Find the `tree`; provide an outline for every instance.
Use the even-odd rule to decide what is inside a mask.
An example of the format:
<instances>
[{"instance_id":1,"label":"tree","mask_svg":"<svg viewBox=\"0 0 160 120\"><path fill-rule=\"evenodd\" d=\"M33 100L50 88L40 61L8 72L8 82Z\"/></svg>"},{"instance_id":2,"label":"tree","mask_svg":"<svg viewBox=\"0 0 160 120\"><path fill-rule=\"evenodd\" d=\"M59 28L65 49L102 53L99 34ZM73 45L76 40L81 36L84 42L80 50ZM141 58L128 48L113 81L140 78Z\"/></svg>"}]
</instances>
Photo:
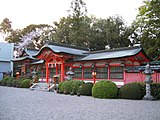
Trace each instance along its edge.
<instances>
[{"instance_id":1,"label":"tree","mask_svg":"<svg viewBox=\"0 0 160 120\"><path fill-rule=\"evenodd\" d=\"M98 19L93 23L92 28L92 35L90 36L94 36L92 38L90 49L93 50L102 50L106 48L104 47L113 48L124 47L128 47L131 43L129 37L131 34L131 29L129 27L125 26L124 20L119 16L114 16L116 17L110 17L107 19Z\"/></svg>"},{"instance_id":2,"label":"tree","mask_svg":"<svg viewBox=\"0 0 160 120\"><path fill-rule=\"evenodd\" d=\"M134 28L135 28L135 32L137 36L135 37L136 39L135 41L139 43L141 43L142 47L144 48L146 52L151 58L155 58L160 55L160 8L160 4L159 0L145 0L143 5L139 8L139 13L136 20L133 24Z\"/></svg>"},{"instance_id":3,"label":"tree","mask_svg":"<svg viewBox=\"0 0 160 120\"><path fill-rule=\"evenodd\" d=\"M4 40L6 40L6 36L7 38L13 31L11 23L12 23L8 18L4 18L0 25L0 33L1 33Z\"/></svg>"},{"instance_id":4,"label":"tree","mask_svg":"<svg viewBox=\"0 0 160 120\"><path fill-rule=\"evenodd\" d=\"M21 45L25 45L25 47L32 49L39 49L47 42L53 40L50 38L49 37L52 32L54 32L54 28L51 26L46 24L42 24L34 25L36 24L32 24L27 26L21 30L17 29L18 30L13 30L11 34L7 37L6 36L6 41L15 43L19 44L21 47ZM24 42L29 41L26 43ZM32 34L33 33L35 34Z\"/></svg>"},{"instance_id":5,"label":"tree","mask_svg":"<svg viewBox=\"0 0 160 120\"><path fill-rule=\"evenodd\" d=\"M86 8L86 4L81 0L73 0L71 3L70 11L69 9L68 12L69 14L67 18L64 17L60 19L60 22L54 22L55 28L55 33L53 33L54 41L59 42L57 43L62 43L69 44L75 46L77 46L86 47L89 40L89 32L90 28L91 20L90 18L86 16L87 9Z\"/></svg>"}]
</instances>

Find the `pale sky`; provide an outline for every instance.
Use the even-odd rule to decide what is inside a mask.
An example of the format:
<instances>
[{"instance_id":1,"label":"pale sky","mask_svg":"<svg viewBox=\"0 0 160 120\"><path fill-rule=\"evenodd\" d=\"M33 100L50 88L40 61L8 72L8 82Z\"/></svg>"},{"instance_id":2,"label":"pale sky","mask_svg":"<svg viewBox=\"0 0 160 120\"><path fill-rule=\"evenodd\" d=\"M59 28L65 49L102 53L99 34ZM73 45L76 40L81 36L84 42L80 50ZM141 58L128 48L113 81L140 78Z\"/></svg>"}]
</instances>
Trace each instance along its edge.
<instances>
[{"instance_id":1,"label":"pale sky","mask_svg":"<svg viewBox=\"0 0 160 120\"><path fill-rule=\"evenodd\" d=\"M57 21L61 18L68 15L67 11L70 7L70 4L72 0L0 0L0 24L4 18L9 18L12 22L12 26L14 29L19 28L23 28L30 24L51 24L54 22L52 21ZM109 16L113 16L117 14L118 14L123 17L126 22L127 22L129 26L135 18L138 13L138 7L142 5L142 0L82 0L86 3L88 12L88 16L93 15L94 15L98 18L108 18Z\"/></svg>"}]
</instances>

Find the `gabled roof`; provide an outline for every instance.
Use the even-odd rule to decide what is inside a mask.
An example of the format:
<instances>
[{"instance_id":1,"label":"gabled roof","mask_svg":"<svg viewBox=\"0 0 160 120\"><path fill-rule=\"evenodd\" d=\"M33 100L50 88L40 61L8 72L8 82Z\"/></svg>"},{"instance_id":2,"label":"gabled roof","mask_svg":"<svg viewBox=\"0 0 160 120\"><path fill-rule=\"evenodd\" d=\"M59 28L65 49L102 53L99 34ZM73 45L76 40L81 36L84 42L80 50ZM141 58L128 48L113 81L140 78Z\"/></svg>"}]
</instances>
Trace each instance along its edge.
<instances>
[{"instance_id":1,"label":"gabled roof","mask_svg":"<svg viewBox=\"0 0 160 120\"><path fill-rule=\"evenodd\" d=\"M60 54L67 54L80 56L85 55L82 53L87 52L88 52L88 49L86 49L78 47L67 45L63 44L51 43L53 44L46 45L43 47L42 47L40 51L35 55L33 56L37 56L45 49L50 49L52 52Z\"/></svg>"},{"instance_id":2,"label":"gabled roof","mask_svg":"<svg viewBox=\"0 0 160 120\"><path fill-rule=\"evenodd\" d=\"M121 48L106 50L100 51L96 51L85 53L86 55L87 53L87 56L80 59L78 60L80 61L95 60L110 59L121 58L134 56L135 55L142 51L145 56L146 57L150 60L146 54L144 52L142 48L138 47L124 47L126 48Z\"/></svg>"},{"instance_id":3,"label":"gabled roof","mask_svg":"<svg viewBox=\"0 0 160 120\"><path fill-rule=\"evenodd\" d=\"M38 53L38 50L32 49L25 49L22 54L21 56L32 56Z\"/></svg>"},{"instance_id":4,"label":"gabled roof","mask_svg":"<svg viewBox=\"0 0 160 120\"><path fill-rule=\"evenodd\" d=\"M15 58L11 61L15 62L18 61L30 60L34 60L36 59L31 56L23 56L25 57Z\"/></svg>"},{"instance_id":5,"label":"gabled roof","mask_svg":"<svg viewBox=\"0 0 160 120\"><path fill-rule=\"evenodd\" d=\"M26 54L28 54L30 56L34 55L38 53L38 50L31 50L27 49L26 51L25 49Z\"/></svg>"},{"instance_id":6,"label":"gabled roof","mask_svg":"<svg viewBox=\"0 0 160 120\"><path fill-rule=\"evenodd\" d=\"M31 63L33 65L39 64L43 64L44 62L44 60L41 60Z\"/></svg>"}]
</instances>

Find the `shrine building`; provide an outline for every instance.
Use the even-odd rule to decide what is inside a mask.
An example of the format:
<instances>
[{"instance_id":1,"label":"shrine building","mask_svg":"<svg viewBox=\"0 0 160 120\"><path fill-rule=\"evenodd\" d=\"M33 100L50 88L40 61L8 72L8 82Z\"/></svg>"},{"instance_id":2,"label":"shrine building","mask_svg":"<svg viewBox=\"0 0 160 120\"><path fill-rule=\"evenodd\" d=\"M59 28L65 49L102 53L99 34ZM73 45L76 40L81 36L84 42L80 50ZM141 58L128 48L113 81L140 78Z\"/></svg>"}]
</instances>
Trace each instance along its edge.
<instances>
[{"instance_id":1,"label":"shrine building","mask_svg":"<svg viewBox=\"0 0 160 120\"><path fill-rule=\"evenodd\" d=\"M88 82L93 82L93 70L96 74L95 77L95 81L104 80L110 80L116 83L116 85L121 86L127 83L134 82L144 82L145 76L141 70L134 68L141 66L146 63L151 62L151 59L147 56L142 48L137 46L133 47L128 47L112 49L107 50L95 51L89 51L88 49L72 46L61 44L54 43L50 43L42 47L39 51L33 50L24 50L19 58L14 58L13 61L15 65L14 70L20 74L20 76L31 76L34 69L39 77L39 81L50 83L54 77L59 77L59 82L63 81L67 79L67 73L70 68L73 72L72 80L82 80ZM152 76L154 82L160 82L160 70L155 70Z\"/></svg>"}]
</instances>

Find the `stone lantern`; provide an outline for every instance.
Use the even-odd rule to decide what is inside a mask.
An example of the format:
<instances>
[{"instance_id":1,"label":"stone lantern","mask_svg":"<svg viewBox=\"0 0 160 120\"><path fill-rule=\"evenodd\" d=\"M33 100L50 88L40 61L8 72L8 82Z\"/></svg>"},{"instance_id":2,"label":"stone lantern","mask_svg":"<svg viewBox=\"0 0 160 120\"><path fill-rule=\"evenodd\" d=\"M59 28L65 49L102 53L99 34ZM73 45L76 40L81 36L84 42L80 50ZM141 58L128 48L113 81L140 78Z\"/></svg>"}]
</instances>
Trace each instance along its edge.
<instances>
[{"instance_id":1,"label":"stone lantern","mask_svg":"<svg viewBox=\"0 0 160 120\"><path fill-rule=\"evenodd\" d=\"M72 80L72 78L74 74L74 72L73 72L71 67L70 67L68 72L66 73L67 75L67 80Z\"/></svg>"},{"instance_id":2,"label":"stone lantern","mask_svg":"<svg viewBox=\"0 0 160 120\"><path fill-rule=\"evenodd\" d=\"M36 81L37 75L37 73L34 67L32 74L33 76L32 75L33 81L34 82L38 82Z\"/></svg>"},{"instance_id":3,"label":"stone lantern","mask_svg":"<svg viewBox=\"0 0 160 120\"><path fill-rule=\"evenodd\" d=\"M148 63L145 68L144 74L146 75L146 78L144 82L146 83L146 94L143 98L143 100L153 100L153 96L151 94L151 88L150 84L154 81L150 80L153 78L151 76L154 72L150 69L150 65Z\"/></svg>"}]
</instances>

